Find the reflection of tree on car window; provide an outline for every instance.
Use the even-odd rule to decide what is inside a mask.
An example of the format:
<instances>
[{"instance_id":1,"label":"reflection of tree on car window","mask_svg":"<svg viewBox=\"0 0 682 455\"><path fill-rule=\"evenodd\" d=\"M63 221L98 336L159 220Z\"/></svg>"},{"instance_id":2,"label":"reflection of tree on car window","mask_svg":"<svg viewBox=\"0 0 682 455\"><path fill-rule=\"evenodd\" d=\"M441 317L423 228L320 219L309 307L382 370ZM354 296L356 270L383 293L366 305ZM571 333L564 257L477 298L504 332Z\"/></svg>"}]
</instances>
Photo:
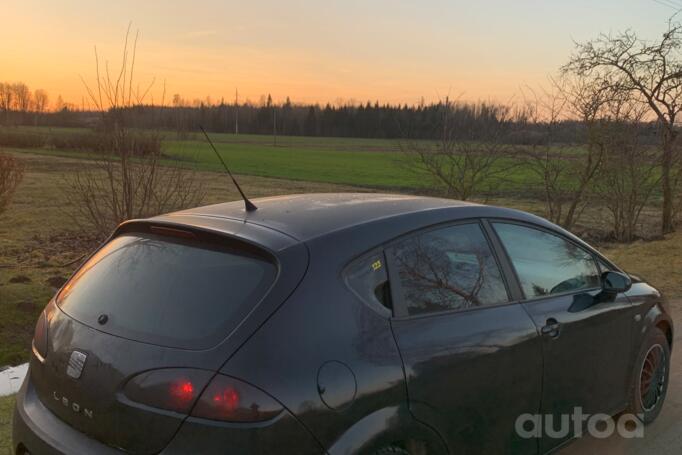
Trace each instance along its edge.
<instances>
[{"instance_id":1,"label":"reflection of tree on car window","mask_svg":"<svg viewBox=\"0 0 682 455\"><path fill-rule=\"evenodd\" d=\"M432 231L404 242L394 249L394 256L399 272L403 294L409 313L419 313L444 310L463 309L507 301L506 290L502 282L496 262L478 225L472 224L458 226Z\"/></svg>"}]
</instances>

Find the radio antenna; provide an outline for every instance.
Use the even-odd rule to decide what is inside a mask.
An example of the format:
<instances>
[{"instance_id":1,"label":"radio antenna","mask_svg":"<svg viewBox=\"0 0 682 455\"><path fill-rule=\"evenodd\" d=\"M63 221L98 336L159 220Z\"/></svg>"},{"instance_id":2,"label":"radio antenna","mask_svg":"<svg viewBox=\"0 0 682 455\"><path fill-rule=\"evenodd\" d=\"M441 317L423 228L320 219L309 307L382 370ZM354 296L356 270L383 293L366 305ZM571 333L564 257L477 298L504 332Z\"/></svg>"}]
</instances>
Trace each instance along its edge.
<instances>
[{"instance_id":1,"label":"radio antenna","mask_svg":"<svg viewBox=\"0 0 682 455\"><path fill-rule=\"evenodd\" d=\"M234 184L241 196L244 201L245 206L245 210L248 212L257 211L257 206L252 203L247 197L242 190L240 186L230 171L227 165L221 156L212 142L210 138L202 126L200 128L207 140L213 150L222 164L222 165Z\"/></svg>"}]
</instances>

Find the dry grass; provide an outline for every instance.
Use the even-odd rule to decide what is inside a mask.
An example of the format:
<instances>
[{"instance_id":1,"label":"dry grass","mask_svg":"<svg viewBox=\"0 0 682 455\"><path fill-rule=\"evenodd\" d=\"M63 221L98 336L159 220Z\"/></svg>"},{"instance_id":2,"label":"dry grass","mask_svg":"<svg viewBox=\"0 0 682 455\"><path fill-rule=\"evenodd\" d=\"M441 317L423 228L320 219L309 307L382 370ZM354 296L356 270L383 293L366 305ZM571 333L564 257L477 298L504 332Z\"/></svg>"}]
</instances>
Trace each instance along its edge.
<instances>
[{"instance_id":1,"label":"dry grass","mask_svg":"<svg viewBox=\"0 0 682 455\"><path fill-rule=\"evenodd\" d=\"M618 265L627 271L641 276L658 288L668 297L672 299L678 299L682 297L682 231L667 235L664 239L651 241L638 241L630 244L620 245L608 245L602 248L603 252Z\"/></svg>"},{"instance_id":2,"label":"dry grass","mask_svg":"<svg viewBox=\"0 0 682 455\"><path fill-rule=\"evenodd\" d=\"M9 396L7 397L0 397L0 455L11 454L11 426L12 412L14 405L14 396Z\"/></svg>"},{"instance_id":3,"label":"dry grass","mask_svg":"<svg viewBox=\"0 0 682 455\"><path fill-rule=\"evenodd\" d=\"M37 314L75 267L72 262L94 247L92 238L79 232L69 213L63 191L64 177L75 169L94 164L85 160L23 153L15 155L24 161L26 172L13 201L6 212L0 216L0 365L21 363L26 359ZM682 232L654 242L636 242L630 245L600 245L606 254L628 271L644 276L672 297L682 297ZM239 180L250 197L309 192L363 191L362 188L324 183L316 183L240 175ZM237 192L224 174L202 171L199 175L204 182L207 190L206 204L238 199ZM542 205L536 201L506 198L483 201L491 204L508 206L542 214Z\"/></svg>"},{"instance_id":4,"label":"dry grass","mask_svg":"<svg viewBox=\"0 0 682 455\"><path fill-rule=\"evenodd\" d=\"M97 245L93 238L78 231L68 207L64 193L65 177L75 169L95 165L89 161L22 153L14 155L24 161L26 169L24 178L6 212L0 215L0 365L21 363L26 360L35 321L39 312L74 268L72 263ZM246 193L253 197L292 193L311 192L358 191L358 188L338 185L241 176L240 181ZM212 172L203 172L198 175L204 181L207 192L205 204L239 199L239 195L224 175Z\"/></svg>"},{"instance_id":5,"label":"dry grass","mask_svg":"<svg viewBox=\"0 0 682 455\"><path fill-rule=\"evenodd\" d=\"M75 260L94 246L90 238L77 231L68 212L63 192L64 177L77 167L92 166L90 162L82 160L21 153L16 155L25 161L26 173L8 210L0 216L0 365L22 363L27 357L34 323L38 313L75 266L59 266ZM640 274L673 298L682 298L682 231L660 240L648 242L639 241L629 245L602 245L602 249L611 259L630 272ZM357 187L246 176L238 177L247 194L253 197L292 193L313 192L362 191ZM238 199L238 194L223 174L205 172L200 174L207 188L206 204ZM14 401L13 397L0 398L0 455L10 451L11 411ZM542 206L534 200L501 199L484 201L491 204L509 206L541 214Z\"/></svg>"}]
</instances>

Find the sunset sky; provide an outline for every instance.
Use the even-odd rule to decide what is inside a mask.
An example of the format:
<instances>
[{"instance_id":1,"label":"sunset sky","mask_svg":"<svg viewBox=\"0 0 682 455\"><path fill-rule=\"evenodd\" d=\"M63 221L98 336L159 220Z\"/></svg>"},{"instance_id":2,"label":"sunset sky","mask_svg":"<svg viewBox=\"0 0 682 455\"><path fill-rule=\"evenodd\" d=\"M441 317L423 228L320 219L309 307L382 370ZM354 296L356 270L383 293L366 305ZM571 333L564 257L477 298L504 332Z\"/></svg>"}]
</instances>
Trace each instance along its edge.
<instances>
[{"instance_id":1,"label":"sunset sky","mask_svg":"<svg viewBox=\"0 0 682 455\"><path fill-rule=\"evenodd\" d=\"M482 99L507 100L523 86L541 84L566 60L576 41L586 40L602 32L617 31L629 27L644 37L657 37L680 0L517 0L459 1L455 0L389 1L223 1L140 1L120 0L112 2L66 0L62 1L6 0L3 5L0 32L0 81L25 81L31 89L42 88L48 91L53 101L60 93L64 99L80 105L85 92L78 75L94 82L94 45L114 69L120 62L123 37L129 21L141 32L137 55L136 79L144 86L156 77L153 99L159 103L165 78L167 99L177 92L187 99L205 98L233 100L237 86L241 97L255 102L269 92L277 102L288 96L296 102L334 102L344 100L416 103L422 96L428 101L450 94L471 100Z\"/></svg>"}]
</instances>

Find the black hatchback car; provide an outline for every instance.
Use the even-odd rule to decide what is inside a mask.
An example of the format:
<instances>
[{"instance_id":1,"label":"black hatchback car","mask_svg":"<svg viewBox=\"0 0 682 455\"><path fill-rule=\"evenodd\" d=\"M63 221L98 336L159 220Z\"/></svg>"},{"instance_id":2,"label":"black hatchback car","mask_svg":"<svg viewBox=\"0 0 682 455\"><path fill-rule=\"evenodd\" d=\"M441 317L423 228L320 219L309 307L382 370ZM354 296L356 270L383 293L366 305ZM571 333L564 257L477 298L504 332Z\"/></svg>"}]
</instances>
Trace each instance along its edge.
<instances>
[{"instance_id":1,"label":"black hatchback car","mask_svg":"<svg viewBox=\"0 0 682 455\"><path fill-rule=\"evenodd\" d=\"M577 237L542 219L520 211L432 198L371 194L313 194L258 199L259 210L246 213L241 202L219 204L126 223L77 271L46 307L36 326L30 370L17 398L13 435L15 453L164 453L331 453L545 453L566 442L567 438L525 438L514 429L517 418L522 414L563 415L580 406L586 414L632 411L648 423L658 415L666 394L673 326L660 292L638 278L629 276Z\"/></svg>"}]
</instances>

